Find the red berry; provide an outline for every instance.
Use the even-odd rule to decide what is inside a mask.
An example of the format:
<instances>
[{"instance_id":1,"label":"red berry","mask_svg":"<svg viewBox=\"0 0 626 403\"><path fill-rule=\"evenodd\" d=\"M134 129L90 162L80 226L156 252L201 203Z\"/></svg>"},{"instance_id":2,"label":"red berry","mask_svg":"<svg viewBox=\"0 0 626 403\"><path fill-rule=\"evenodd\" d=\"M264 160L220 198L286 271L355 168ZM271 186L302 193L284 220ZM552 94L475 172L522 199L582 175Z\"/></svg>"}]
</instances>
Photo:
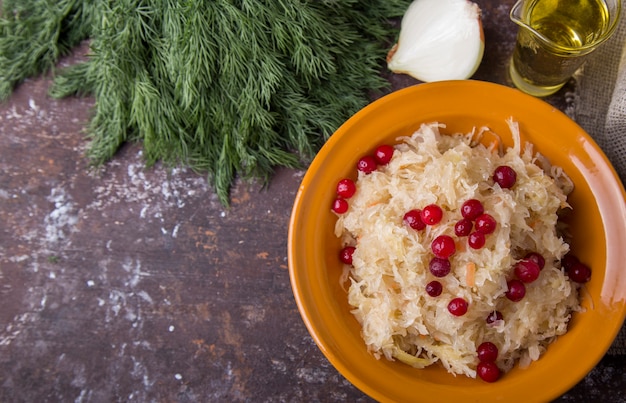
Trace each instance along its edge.
<instances>
[{"instance_id":1,"label":"red berry","mask_svg":"<svg viewBox=\"0 0 626 403\"><path fill-rule=\"evenodd\" d=\"M394 149L392 146L388 145L380 145L375 151L375 152L374 156L378 164L383 165L385 165L389 163L393 157Z\"/></svg>"},{"instance_id":2,"label":"red berry","mask_svg":"<svg viewBox=\"0 0 626 403\"><path fill-rule=\"evenodd\" d=\"M356 190L356 186L353 180L346 178L340 180L337 185L336 192L339 197L347 199L350 198L355 194Z\"/></svg>"},{"instance_id":3,"label":"red berry","mask_svg":"<svg viewBox=\"0 0 626 403\"><path fill-rule=\"evenodd\" d=\"M497 321L502 320L503 320L503 316L501 312L496 310L490 312L486 319L486 323L488 324L492 324Z\"/></svg>"},{"instance_id":4,"label":"red berry","mask_svg":"<svg viewBox=\"0 0 626 403\"><path fill-rule=\"evenodd\" d=\"M451 269L451 264L449 260L441 258L435 257L429 262L429 271L436 277L444 277L450 273Z\"/></svg>"},{"instance_id":5,"label":"red berry","mask_svg":"<svg viewBox=\"0 0 626 403\"><path fill-rule=\"evenodd\" d=\"M467 218L463 218L456 223L454 228L455 234L456 235L460 237L466 236L470 234L471 230L472 230L473 224L471 220Z\"/></svg>"},{"instance_id":6,"label":"red berry","mask_svg":"<svg viewBox=\"0 0 626 403\"><path fill-rule=\"evenodd\" d=\"M518 279L525 283L531 283L539 277L540 273L540 269L538 265L533 261L529 259L525 259L518 262L514 265L514 273Z\"/></svg>"},{"instance_id":7,"label":"red berry","mask_svg":"<svg viewBox=\"0 0 626 403\"><path fill-rule=\"evenodd\" d=\"M570 253L568 253L563 257L561 261L561 265L565 271L567 271L576 264L579 263L579 259L575 256Z\"/></svg>"},{"instance_id":8,"label":"red berry","mask_svg":"<svg viewBox=\"0 0 626 403\"><path fill-rule=\"evenodd\" d=\"M456 251L456 247L455 242L453 238L447 235L440 235L433 240L431 244L431 249L435 256L439 258L446 259L453 255Z\"/></svg>"},{"instance_id":9,"label":"red berry","mask_svg":"<svg viewBox=\"0 0 626 403\"><path fill-rule=\"evenodd\" d=\"M485 234L476 230L469 235L468 240L468 245L473 249L479 249L483 247L485 245L486 241Z\"/></svg>"},{"instance_id":10,"label":"red berry","mask_svg":"<svg viewBox=\"0 0 626 403\"><path fill-rule=\"evenodd\" d=\"M339 257L341 261L345 264L351 265L353 261L353 257L354 251L357 249L353 246L346 246L340 250Z\"/></svg>"},{"instance_id":11,"label":"red berry","mask_svg":"<svg viewBox=\"0 0 626 403\"><path fill-rule=\"evenodd\" d=\"M491 383L497 381L501 374L500 370L497 365L493 362L480 362L477 367L477 373L480 378L484 381Z\"/></svg>"},{"instance_id":12,"label":"red berry","mask_svg":"<svg viewBox=\"0 0 626 403\"><path fill-rule=\"evenodd\" d=\"M526 291L525 285L520 280L514 279L507 282L508 289L505 294L508 299L514 302L518 302L524 298Z\"/></svg>"},{"instance_id":13,"label":"red berry","mask_svg":"<svg viewBox=\"0 0 626 403\"><path fill-rule=\"evenodd\" d=\"M461 215L465 218L472 220L476 219L480 215L484 213L484 208L482 204L479 200L475 199L469 199L462 204L461 209Z\"/></svg>"},{"instance_id":14,"label":"red berry","mask_svg":"<svg viewBox=\"0 0 626 403\"><path fill-rule=\"evenodd\" d=\"M567 274L572 281L579 283L584 283L588 282L591 278L591 269L586 265L580 262L574 264L567 270Z\"/></svg>"},{"instance_id":15,"label":"red berry","mask_svg":"<svg viewBox=\"0 0 626 403\"><path fill-rule=\"evenodd\" d=\"M441 295L443 288L442 284L438 281L435 280L430 282L426 285L426 291L429 296L434 297Z\"/></svg>"},{"instance_id":16,"label":"red berry","mask_svg":"<svg viewBox=\"0 0 626 403\"><path fill-rule=\"evenodd\" d=\"M440 222L443 216L443 212L441 208L434 204L430 204L425 207L421 212L421 218L423 222L427 225L434 225Z\"/></svg>"},{"instance_id":17,"label":"red berry","mask_svg":"<svg viewBox=\"0 0 626 403\"><path fill-rule=\"evenodd\" d=\"M368 155L359 159L359 160L357 164L357 169L362 172L366 174L370 174L371 173L377 169L377 164L376 159L372 156Z\"/></svg>"},{"instance_id":18,"label":"red berry","mask_svg":"<svg viewBox=\"0 0 626 403\"><path fill-rule=\"evenodd\" d=\"M498 349L496 345L491 342L486 341L480 344L477 348L477 356L480 362L495 362L497 358L498 354Z\"/></svg>"},{"instance_id":19,"label":"red berry","mask_svg":"<svg viewBox=\"0 0 626 403\"><path fill-rule=\"evenodd\" d=\"M467 312L468 308L468 302L463 299L463 298L458 297L451 300L448 305L448 309L451 314L455 316L462 316Z\"/></svg>"},{"instance_id":20,"label":"red berry","mask_svg":"<svg viewBox=\"0 0 626 403\"><path fill-rule=\"evenodd\" d=\"M403 221L413 229L418 231L423 229L427 226L425 225L421 218L421 211L417 209L414 209L407 212L403 217Z\"/></svg>"},{"instance_id":21,"label":"red berry","mask_svg":"<svg viewBox=\"0 0 626 403\"><path fill-rule=\"evenodd\" d=\"M332 207L332 209L335 213L340 214L346 213L349 207L349 206L348 202L344 199L340 198L338 198L334 200Z\"/></svg>"},{"instance_id":22,"label":"red berry","mask_svg":"<svg viewBox=\"0 0 626 403\"><path fill-rule=\"evenodd\" d=\"M514 169L508 166L504 165L496 168L494 172L493 177L494 181L499 184L501 188L509 189L509 188L513 187L516 182L516 173Z\"/></svg>"},{"instance_id":23,"label":"red berry","mask_svg":"<svg viewBox=\"0 0 626 403\"><path fill-rule=\"evenodd\" d=\"M495 231L497 223L495 219L490 214L484 213L477 217L475 221L475 230L480 232L486 235L493 233Z\"/></svg>"},{"instance_id":24,"label":"red berry","mask_svg":"<svg viewBox=\"0 0 626 403\"><path fill-rule=\"evenodd\" d=\"M536 252L530 252L526 254L525 259L528 259L534 262L538 265L540 270L542 270L545 266L545 258L540 254Z\"/></svg>"}]
</instances>

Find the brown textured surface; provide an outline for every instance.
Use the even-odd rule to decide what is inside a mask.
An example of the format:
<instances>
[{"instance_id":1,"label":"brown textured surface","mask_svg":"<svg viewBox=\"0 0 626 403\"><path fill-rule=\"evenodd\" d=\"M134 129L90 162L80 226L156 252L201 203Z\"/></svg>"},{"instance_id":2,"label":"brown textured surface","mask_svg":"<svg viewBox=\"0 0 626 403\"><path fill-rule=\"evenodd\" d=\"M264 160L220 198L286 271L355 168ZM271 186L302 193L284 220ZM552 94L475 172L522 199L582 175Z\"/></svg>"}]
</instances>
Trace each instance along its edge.
<instances>
[{"instance_id":1,"label":"brown textured surface","mask_svg":"<svg viewBox=\"0 0 626 403\"><path fill-rule=\"evenodd\" d=\"M82 130L93 105L93 99L50 100L46 95L49 81L43 77L22 84L11 99L0 106L0 401L146 402L255 401L370 401L331 367L306 332L292 296L287 268L287 229L292 202L304 171L279 169L266 190L258 184L237 183L233 191L231 209L222 207L202 176L184 169L144 168L139 145L127 145L112 162L99 171L89 170L83 156L87 143ZM474 78L507 84L506 64L516 34L507 14L513 1L478 1L483 11L486 45L485 60ZM626 387L625 357L605 357L589 375L559 400L564 402L625 401ZM572 106L572 84L548 100L563 111ZM394 89L415 83L407 77L392 76Z\"/></svg>"}]
</instances>

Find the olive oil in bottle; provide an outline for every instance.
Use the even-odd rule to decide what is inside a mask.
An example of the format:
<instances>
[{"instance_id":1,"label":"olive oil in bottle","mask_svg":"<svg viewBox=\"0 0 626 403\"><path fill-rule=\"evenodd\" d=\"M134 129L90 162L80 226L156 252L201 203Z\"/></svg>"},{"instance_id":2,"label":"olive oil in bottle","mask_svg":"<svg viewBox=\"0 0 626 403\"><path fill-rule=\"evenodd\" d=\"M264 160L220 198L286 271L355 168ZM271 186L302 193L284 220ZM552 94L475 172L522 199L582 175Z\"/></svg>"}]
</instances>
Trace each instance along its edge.
<instances>
[{"instance_id":1,"label":"olive oil in bottle","mask_svg":"<svg viewBox=\"0 0 626 403\"><path fill-rule=\"evenodd\" d=\"M532 0L525 2L519 10L519 22L514 15L515 9L511 13L512 19L520 25L517 41L511 66L511 75L516 86L533 93L522 86L536 87L535 95L541 96L550 94L561 88L568 79L583 63L585 55L589 54L606 35L609 27L610 15L607 5L604 0Z\"/></svg>"}]
</instances>

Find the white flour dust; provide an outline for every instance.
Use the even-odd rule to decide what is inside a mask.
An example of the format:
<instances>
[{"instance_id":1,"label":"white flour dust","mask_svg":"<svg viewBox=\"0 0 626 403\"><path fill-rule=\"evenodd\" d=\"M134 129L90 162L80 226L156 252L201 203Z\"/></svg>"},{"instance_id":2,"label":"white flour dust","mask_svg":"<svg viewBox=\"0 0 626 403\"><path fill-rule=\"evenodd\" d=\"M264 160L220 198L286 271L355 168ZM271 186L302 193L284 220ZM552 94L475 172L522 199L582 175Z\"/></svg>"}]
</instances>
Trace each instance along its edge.
<instances>
[{"instance_id":1,"label":"white flour dust","mask_svg":"<svg viewBox=\"0 0 626 403\"><path fill-rule=\"evenodd\" d=\"M50 194L47 200L54 204L53 210L44 217L45 235L45 242L49 245L53 245L59 242L66 240L70 232L75 231L75 226L79 221L78 212L76 206L64 189L56 187L52 189Z\"/></svg>"},{"instance_id":2,"label":"white flour dust","mask_svg":"<svg viewBox=\"0 0 626 403\"><path fill-rule=\"evenodd\" d=\"M127 164L126 170L120 169L120 161L111 161L111 175L104 176L92 173L96 185L94 189L96 198L85 208L89 210L98 210L107 209L116 204L124 204L141 219L156 219L162 221L167 212L185 207L190 200L195 200L199 197L208 197L211 203L220 203L210 188L206 178L199 175L191 174L187 168L174 168L169 171L162 167L146 168L144 160L140 149ZM179 228L175 225L171 231L172 236L176 237Z\"/></svg>"}]
</instances>

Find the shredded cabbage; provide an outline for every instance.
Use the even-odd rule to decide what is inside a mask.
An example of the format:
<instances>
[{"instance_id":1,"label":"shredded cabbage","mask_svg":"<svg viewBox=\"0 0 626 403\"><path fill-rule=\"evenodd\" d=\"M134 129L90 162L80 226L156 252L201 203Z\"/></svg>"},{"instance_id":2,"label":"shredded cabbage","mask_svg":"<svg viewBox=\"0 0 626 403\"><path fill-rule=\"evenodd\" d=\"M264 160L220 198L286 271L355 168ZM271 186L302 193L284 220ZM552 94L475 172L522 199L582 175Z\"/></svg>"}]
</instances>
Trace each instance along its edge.
<instances>
[{"instance_id":1,"label":"shredded cabbage","mask_svg":"<svg viewBox=\"0 0 626 403\"><path fill-rule=\"evenodd\" d=\"M370 174L359 173L356 194L351 198L349 211L337 217L335 232L344 245L356 245L352 265L346 265L347 293L352 312L362 327L362 336L368 348L376 358L396 359L419 368L440 362L450 373L476 377L477 346L485 340L494 343L499 349L497 364L502 371L509 371L518 361L522 367L539 358L550 342L566 332L571 313L580 309L577 286L562 272L559 261L570 249L557 227L560 211L568 208L567 195L573 187L561 169L549 166L546 159L535 153L531 144L522 145L517 124L510 119L509 126L513 134L514 146L500 152L500 144L483 145L478 140L486 128L466 134L445 135L439 132L446 127L438 122L423 125L413 135L399 138L391 161ZM486 245L477 251L467 246L467 240L454 236L454 224L461 218L460 207L467 199L478 199L498 223L496 231L487 237ZM456 240L456 253L450 257L452 272L439 280L443 285L443 293L435 298L425 292L426 283L435 279L427 268L432 255L429 243L440 234L452 235ZM513 265L531 251L538 252L545 258L546 264L537 280L526 285L526 295L520 302L512 302L504 296ZM439 224L417 231L403 224L403 215L411 209L422 208L433 202L444 209L444 220ZM512 189L503 189L491 179L493 171L498 165L508 165L517 172L517 181ZM462 297L470 304L466 315L455 317L448 312L447 305L454 297ZM486 317L495 310L500 311L505 319L487 325Z\"/></svg>"}]
</instances>

